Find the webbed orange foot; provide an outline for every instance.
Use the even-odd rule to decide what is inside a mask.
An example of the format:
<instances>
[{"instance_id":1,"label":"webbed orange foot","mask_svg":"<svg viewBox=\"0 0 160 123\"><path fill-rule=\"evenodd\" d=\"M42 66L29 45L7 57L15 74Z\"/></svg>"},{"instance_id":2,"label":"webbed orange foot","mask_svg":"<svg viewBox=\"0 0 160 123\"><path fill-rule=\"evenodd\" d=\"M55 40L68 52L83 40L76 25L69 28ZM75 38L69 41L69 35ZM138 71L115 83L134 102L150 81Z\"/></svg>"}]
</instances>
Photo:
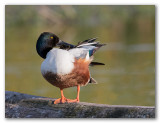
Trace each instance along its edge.
<instances>
[{"instance_id":1,"label":"webbed orange foot","mask_svg":"<svg viewBox=\"0 0 160 123\"><path fill-rule=\"evenodd\" d=\"M79 99L75 99L73 100L69 100L66 102L70 103L79 102Z\"/></svg>"},{"instance_id":2,"label":"webbed orange foot","mask_svg":"<svg viewBox=\"0 0 160 123\"><path fill-rule=\"evenodd\" d=\"M54 104L65 103L71 100L70 99L65 98L63 94L63 90L61 88L61 98L55 100L54 103Z\"/></svg>"},{"instance_id":3,"label":"webbed orange foot","mask_svg":"<svg viewBox=\"0 0 160 123\"><path fill-rule=\"evenodd\" d=\"M54 104L65 103L66 101L61 99L60 97L58 100L57 98L54 102Z\"/></svg>"},{"instance_id":4,"label":"webbed orange foot","mask_svg":"<svg viewBox=\"0 0 160 123\"><path fill-rule=\"evenodd\" d=\"M72 101L71 99L68 99L64 97L62 98L56 99L54 102L54 104L64 103L68 103Z\"/></svg>"}]
</instances>

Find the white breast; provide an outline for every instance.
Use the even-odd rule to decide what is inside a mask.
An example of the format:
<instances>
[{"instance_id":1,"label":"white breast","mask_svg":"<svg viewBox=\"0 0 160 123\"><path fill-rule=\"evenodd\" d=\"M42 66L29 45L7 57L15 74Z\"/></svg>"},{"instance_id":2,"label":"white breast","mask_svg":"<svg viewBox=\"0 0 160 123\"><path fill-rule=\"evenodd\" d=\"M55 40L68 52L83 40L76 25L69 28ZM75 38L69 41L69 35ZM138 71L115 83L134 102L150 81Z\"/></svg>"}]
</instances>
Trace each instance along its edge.
<instances>
[{"instance_id":1,"label":"white breast","mask_svg":"<svg viewBox=\"0 0 160 123\"><path fill-rule=\"evenodd\" d=\"M73 69L74 67L74 56L68 52L68 51L56 48L55 48L50 51L48 53L46 58L43 62L41 66L41 70L42 74L45 74L46 72L50 72L61 75L69 74Z\"/></svg>"}]
</instances>

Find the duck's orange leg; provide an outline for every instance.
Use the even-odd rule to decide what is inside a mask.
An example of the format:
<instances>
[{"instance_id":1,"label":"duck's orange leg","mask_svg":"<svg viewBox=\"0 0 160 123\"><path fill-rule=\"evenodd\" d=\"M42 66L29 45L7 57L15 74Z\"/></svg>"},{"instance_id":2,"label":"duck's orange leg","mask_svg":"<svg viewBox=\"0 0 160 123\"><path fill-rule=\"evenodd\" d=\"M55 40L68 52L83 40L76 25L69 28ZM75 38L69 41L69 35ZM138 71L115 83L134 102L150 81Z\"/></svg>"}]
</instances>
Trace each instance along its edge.
<instances>
[{"instance_id":1,"label":"duck's orange leg","mask_svg":"<svg viewBox=\"0 0 160 123\"><path fill-rule=\"evenodd\" d=\"M76 97L77 101L78 102L79 102L79 98L80 90L80 85L78 85L77 88L77 99Z\"/></svg>"},{"instance_id":2,"label":"duck's orange leg","mask_svg":"<svg viewBox=\"0 0 160 123\"><path fill-rule=\"evenodd\" d=\"M79 102L79 98L80 90L80 85L78 85L77 88L77 98L73 100L65 98L63 93L63 89L59 90L61 91L61 98L58 99L54 101L54 104L63 103L68 102L66 103Z\"/></svg>"},{"instance_id":3,"label":"duck's orange leg","mask_svg":"<svg viewBox=\"0 0 160 123\"><path fill-rule=\"evenodd\" d=\"M61 93L61 98L55 100L54 103L54 104L63 103L67 102L69 100L65 98L63 93L63 89L60 89Z\"/></svg>"},{"instance_id":4,"label":"duck's orange leg","mask_svg":"<svg viewBox=\"0 0 160 123\"><path fill-rule=\"evenodd\" d=\"M79 99L80 89L80 85L78 85L77 88L77 98L73 100L69 100L66 102L70 103L75 102L79 102L80 100Z\"/></svg>"}]
</instances>

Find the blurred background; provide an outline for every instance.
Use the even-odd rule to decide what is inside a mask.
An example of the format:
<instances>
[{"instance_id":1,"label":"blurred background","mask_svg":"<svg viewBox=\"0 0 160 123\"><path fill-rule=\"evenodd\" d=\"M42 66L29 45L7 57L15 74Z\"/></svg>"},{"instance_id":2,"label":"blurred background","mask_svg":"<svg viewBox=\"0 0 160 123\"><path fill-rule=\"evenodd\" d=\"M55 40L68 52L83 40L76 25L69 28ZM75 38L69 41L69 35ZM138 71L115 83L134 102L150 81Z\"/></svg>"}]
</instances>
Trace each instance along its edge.
<instances>
[{"instance_id":1,"label":"blurred background","mask_svg":"<svg viewBox=\"0 0 160 123\"><path fill-rule=\"evenodd\" d=\"M118 105L134 105L155 106L155 6L151 5L118 6L110 6L96 5L90 6L86 5L82 6L81 5L73 6L64 6L55 5L51 6L15 5L6 5L5 8L5 89L9 91L14 91L29 94L54 98L60 98L60 90L50 84L42 77L40 69L43 59L36 53L36 42L39 36L43 32L52 32L59 36L61 40L63 40L69 43L76 44L80 41L90 38L98 37L98 41L102 43L106 43L107 45L99 50L95 55L95 61L104 62L106 66L100 66L90 67L91 74L94 79L97 80L98 84L89 84L85 87L81 87L80 101L94 103ZM76 98L76 87L64 89L64 93L67 98Z\"/></svg>"}]
</instances>

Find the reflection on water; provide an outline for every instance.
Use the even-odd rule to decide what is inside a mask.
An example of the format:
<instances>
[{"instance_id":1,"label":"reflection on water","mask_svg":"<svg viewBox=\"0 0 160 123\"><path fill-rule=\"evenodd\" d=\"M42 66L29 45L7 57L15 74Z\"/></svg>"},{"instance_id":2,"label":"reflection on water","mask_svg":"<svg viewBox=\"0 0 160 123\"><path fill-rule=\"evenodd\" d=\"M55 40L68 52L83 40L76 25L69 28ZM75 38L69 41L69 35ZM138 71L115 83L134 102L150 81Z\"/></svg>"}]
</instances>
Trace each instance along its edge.
<instances>
[{"instance_id":1,"label":"reflection on water","mask_svg":"<svg viewBox=\"0 0 160 123\"><path fill-rule=\"evenodd\" d=\"M44 31L49 31L54 32L60 36L62 40L67 41L70 43L76 44L78 41L93 37L99 37L99 39L102 43L106 43L107 45L98 51L95 55L95 61L105 62L106 66L100 66L90 67L91 74L94 79L97 80L98 84L89 84L85 87L81 87L80 100L83 102L88 102L105 104L126 105L147 105L151 106L155 105L155 56L154 27L154 6L100 6L84 7L86 6L11 6L6 6L6 53L5 60L6 58L5 74L6 78L5 83L6 90L13 91L42 96L57 98L61 97L59 89L49 84L42 76L40 71L40 67L43 60L37 55L35 47L36 41L40 33ZM64 92L67 98L76 98L76 89L74 86L73 88L65 89ZM56 18L51 16L46 12L51 12ZM134 15L134 19L129 19ZM41 12L36 10L41 10ZM59 23L57 21L60 20ZM54 24L58 23L58 25Z\"/></svg>"}]
</instances>

